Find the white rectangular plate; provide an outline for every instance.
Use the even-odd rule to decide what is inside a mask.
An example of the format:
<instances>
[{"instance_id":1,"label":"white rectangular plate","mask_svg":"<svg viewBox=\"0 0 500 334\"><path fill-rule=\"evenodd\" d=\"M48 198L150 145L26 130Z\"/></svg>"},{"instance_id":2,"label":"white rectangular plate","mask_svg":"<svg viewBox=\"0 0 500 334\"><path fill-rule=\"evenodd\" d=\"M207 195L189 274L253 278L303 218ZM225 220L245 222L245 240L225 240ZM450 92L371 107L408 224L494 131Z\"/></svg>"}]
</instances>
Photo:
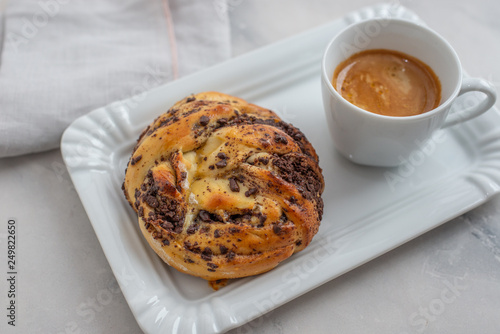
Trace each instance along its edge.
<instances>
[{"instance_id":1,"label":"white rectangular plate","mask_svg":"<svg viewBox=\"0 0 500 334\"><path fill-rule=\"evenodd\" d=\"M237 58L127 100L98 109L76 120L64 133L61 149L73 181L121 288L140 326L147 333L199 333L222 332L241 325L473 208L484 202L500 190L500 132L496 124L500 124L500 117L495 109L472 121L441 132L433 143L411 154L406 165L397 169L368 168L351 164L336 153L330 138L323 112L320 89L320 59L329 39L348 24L371 17L392 16L418 21L416 16L404 8L382 5L363 9L314 30ZM303 131L318 151L326 182L324 216L320 230L309 247L266 274L234 281L215 293L203 280L180 273L164 264L148 245L139 231L136 214L131 210L120 189L124 175L124 170L136 140L144 127L178 100L192 93L207 90L219 91L238 96L276 111L284 120L292 123Z\"/></svg>"}]
</instances>

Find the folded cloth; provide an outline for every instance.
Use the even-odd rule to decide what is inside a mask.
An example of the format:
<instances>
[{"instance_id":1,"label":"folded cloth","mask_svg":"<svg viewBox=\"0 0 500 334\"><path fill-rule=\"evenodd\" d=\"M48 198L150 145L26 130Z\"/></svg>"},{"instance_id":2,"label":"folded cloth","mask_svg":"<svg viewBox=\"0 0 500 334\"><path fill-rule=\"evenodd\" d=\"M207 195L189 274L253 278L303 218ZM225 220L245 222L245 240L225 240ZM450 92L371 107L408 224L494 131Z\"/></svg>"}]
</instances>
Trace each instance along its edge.
<instances>
[{"instance_id":1,"label":"folded cloth","mask_svg":"<svg viewBox=\"0 0 500 334\"><path fill-rule=\"evenodd\" d=\"M0 29L4 25L0 64L0 157L10 156L42 151L58 147L63 130L76 118L100 106L138 94L169 81L226 59L230 54L230 40L229 25L223 1L195 0L9 0L0 23ZM5 0L0 0L0 12L4 6Z\"/></svg>"}]
</instances>

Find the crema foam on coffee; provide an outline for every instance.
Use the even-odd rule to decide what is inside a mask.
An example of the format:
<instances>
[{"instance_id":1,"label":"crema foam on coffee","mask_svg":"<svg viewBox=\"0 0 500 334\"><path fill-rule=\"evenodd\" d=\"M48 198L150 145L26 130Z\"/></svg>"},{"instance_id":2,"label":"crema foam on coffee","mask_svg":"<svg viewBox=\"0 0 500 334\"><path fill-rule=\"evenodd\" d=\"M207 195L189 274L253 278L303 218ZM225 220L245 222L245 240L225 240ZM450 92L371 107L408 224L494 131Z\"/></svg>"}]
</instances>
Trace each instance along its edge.
<instances>
[{"instance_id":1,"label":"crema foam on coffee","mask_svg":"<svg viewBox=\"0 0 500 334\"><path fill-rule=\"evenodd\" d=\"M438 78L431 68L417 58L397 51L380 49L362 51L353 55L338 65L334 73L332 84L337 91L349 102L365 110L378 114L389 116L411 116L420 114L430 111L439 105L441 97L441 86Z\"/></svg>"}]
</instances>

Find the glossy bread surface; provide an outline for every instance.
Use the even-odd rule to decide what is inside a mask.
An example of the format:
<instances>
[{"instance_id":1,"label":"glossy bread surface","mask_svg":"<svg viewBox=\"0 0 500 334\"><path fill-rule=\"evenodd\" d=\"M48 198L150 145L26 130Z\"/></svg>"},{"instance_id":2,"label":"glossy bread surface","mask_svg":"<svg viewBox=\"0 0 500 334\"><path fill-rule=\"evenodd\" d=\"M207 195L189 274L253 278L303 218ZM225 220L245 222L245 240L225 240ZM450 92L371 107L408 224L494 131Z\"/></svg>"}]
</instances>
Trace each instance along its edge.
<instances>
[{"instance_id":1,"label":"glossy bread surface","mask_svg":"<svg viewBox=\"0 0 500 334\"><path fill-rule=\"evenodd\" d=\"M125 195L138 215L141 230L151 246L164 261L180 271L209 280L244 277L268 271L293 254L305 248L318 230L323 209L322 195L324 183L316 152L301 131L284 122L273 112L232 96L214 92L208 92L190 96L178 102L146 128L140 137L128 164L124 185Z\"/></svg>"}]
</instances>

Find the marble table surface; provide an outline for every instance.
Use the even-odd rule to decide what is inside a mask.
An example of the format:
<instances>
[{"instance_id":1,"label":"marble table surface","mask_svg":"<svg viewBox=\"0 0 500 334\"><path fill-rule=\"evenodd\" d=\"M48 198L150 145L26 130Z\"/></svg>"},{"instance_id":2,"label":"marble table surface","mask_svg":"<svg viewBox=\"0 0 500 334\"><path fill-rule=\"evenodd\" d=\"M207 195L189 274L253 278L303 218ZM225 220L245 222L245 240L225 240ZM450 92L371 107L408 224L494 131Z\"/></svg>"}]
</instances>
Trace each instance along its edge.
<instances>
[{"instance_id":1,"label":"marble table surface","mask_svg":"<svg viewBox=\"0 0 500 334\"><path fill-rule=\"evenodd\" d=\"M312 291L247 324L229 332L234 333L492 333L500 333L500 197L496 196L487 203ZM6 324L7 280L2 275L0 294L1 316L0 333L137 333L141 332L122 294L71 181L58 149L49 152L0 160L0 215L2 223L0 229L0 255L2 274L6 275L7 222L10 217L16 219L18 240L17 325L14 329ZM450 41L460 56L463 66L470 75L486 78L500 89L500 5L497 0L460 1L400 1L402 5L412 10L430 26ZM339 1L317 0L227 0L231 22L233 55L239 55L338 18L353 10L379 2L364 0Z\"/></svg>"}]
</instances>

